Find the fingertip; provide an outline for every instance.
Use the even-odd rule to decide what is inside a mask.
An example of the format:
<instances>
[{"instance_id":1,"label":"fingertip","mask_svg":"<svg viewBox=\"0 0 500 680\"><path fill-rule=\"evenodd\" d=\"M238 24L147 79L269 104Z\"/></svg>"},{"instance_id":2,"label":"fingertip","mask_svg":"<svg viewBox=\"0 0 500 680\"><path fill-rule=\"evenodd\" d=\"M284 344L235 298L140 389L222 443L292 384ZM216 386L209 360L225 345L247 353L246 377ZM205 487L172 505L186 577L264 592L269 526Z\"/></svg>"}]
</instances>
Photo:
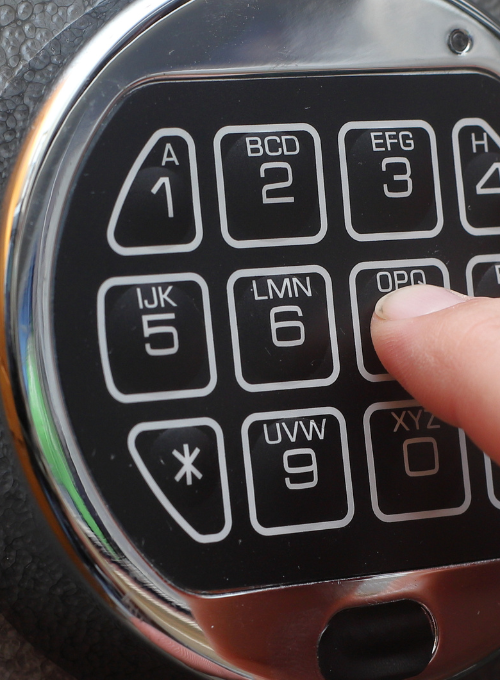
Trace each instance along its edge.
<instances>
[{"instance_id":1,"label":"fingertip","mask_svg":"<svg viewBox=\"0 0 500 680\"><path fill-rule=\"evenodd\" d=\"M468 296L445 288L426 284L410 285L391 292L381 298L377 303L374 314L380 319L385 321L409 319L440 311L470 299Z\"/></svg>"}]
</instances>

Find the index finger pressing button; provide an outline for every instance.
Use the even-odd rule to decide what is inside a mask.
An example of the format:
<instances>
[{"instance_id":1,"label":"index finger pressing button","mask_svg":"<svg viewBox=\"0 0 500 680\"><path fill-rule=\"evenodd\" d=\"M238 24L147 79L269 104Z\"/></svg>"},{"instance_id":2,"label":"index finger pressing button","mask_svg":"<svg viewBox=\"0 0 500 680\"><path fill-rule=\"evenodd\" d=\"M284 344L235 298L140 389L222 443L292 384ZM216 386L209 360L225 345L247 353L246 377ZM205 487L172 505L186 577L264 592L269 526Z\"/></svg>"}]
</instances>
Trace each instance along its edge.
<instances>
[{"instance_id":1,"label":"index finger pressing button","mask_svg":"<svg viewBox=\"0 0 500 680\"><path fill-rule=\"evenodd\" d=\"M361 375L372 382L394 380L385 370L375 351L371 338L370 327L373 311L377 302L382 296L400 288L413 285L428 284L450 288L450 282L448 270L442 262L433 258L414 260L401 260L370 262L361 263L355 266L350 275L350 285L351 303L355 336L355 343L357 364Z\"/></svg>"}]
</instances>

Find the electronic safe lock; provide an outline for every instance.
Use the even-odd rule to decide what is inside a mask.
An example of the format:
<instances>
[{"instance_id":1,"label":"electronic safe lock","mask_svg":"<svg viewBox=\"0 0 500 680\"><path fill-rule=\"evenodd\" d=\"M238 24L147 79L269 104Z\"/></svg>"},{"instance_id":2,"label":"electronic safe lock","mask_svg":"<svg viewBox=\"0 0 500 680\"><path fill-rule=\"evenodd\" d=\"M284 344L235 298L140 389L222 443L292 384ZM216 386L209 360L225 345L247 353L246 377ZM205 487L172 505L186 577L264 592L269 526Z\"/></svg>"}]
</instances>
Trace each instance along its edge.
<instances>
[{"instance_id":1,"label":"electronic safe lock","mask_svg":"<svg viewBox=\"0 0 500 680\"><path fill-rule=\"evenodd\" d=\"M108 590L119 615L161 649L199 672L216 677L294 680L443 680L475 666L500 647L500 471L457 430L425 411L387 374L372 347L368 326L376 300L398 287L428 283L478 295L500 296L500 35L493 22L460 0L193 0L185 3L138 0L103 28L69 66L39 112L12 177L3 215L3 361L10 371L2 376L6 411L19 454L28 460L68 536Z\"/></svg>"}]
</instances>

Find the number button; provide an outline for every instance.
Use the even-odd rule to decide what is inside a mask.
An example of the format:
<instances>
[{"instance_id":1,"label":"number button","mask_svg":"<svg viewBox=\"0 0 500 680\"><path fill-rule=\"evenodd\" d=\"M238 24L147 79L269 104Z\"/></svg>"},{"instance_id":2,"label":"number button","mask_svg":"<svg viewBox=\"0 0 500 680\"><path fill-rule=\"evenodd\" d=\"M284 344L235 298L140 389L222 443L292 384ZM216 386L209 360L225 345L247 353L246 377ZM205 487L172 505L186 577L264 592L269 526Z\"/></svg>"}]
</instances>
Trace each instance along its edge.
<instances>
[{"instance_id":1,"label":"number button","mask_svg":"<svg viewBox=\"0 0 500 680\"><path fill-rule=\"evenodd\" d=\"M500 509L500 466L492 461L485 453L484 456L488 496L490 501L495 508Z\"/></svg>"},{"instance_id":2,"label":"number button","mask_svg":"<svg viewBox=\"0 0 500 680\"><path fill-rule=\"evenodd\" d=\"M226 241L235 248L266 247L317 243L325 236L327 225L325 195L320 138L316 130L308 124L290 124L286 125L232 126L221 128L214 140L219 203L222 233Z\"/></svg>"},{"instance_id":3,"label":"number button","mask_svg":"<svg viewBox=\"0 0 500 680\"><path fill-rule=\"evenodd\" d=\"M443 216L435 132L426 121L374 121L346 123L339 132L339 147L346 228L352 237L359 241L369 241L432 237L438 234L443 225Z\"/></svg>"},{"instance_id":4,"label":"number button","mask_svg":"<svg viewBox=\"0 0 500 680\"><path fill-rule=\"evenodd\" d=\"M208 290L204 280L195 273L134 277L119 277L107 280L101 287L98 294L98 326L100 353L106 384L111 395L117 400L125 403L202 396L209 394L217 382Z\"/></svg>"},{"instance_id":5,"label":"number button","mask_svg":"<svg viewBox=\"0 0 500 680\"><path fill-rule=\"evenodd\" d=\"M142 423L134 427L128 436L128 446L134 462L159 503L192 539L200 543L210 543L220 541L228 535L231 527L231 513L224 447L223 433L218 423L208 418Z\"/></svg>"},{"instance_id":6,"label":"number button","mask_svg":"<svg viewBox=\"0 0 500 680\"><path fill-rule=\"evenodd\" d=\"M500 233L500 135L484 120L477 118L459 120L453 131L453 145L461 224L470 233L479 235Z\"/></svg>"},{"instance_id":7,"label":"number button","mask_svg":"<svg viewBox=\"0 0 500 680\"><path fill-rule=\"evenodd\" d=\"M352 271L350 275L350 285L351 303L355 338L356 356L358 368L363 377L372 382L394 380L385 370L376 353L371 339L370 328L371 319L376 302L384 295L394 290L411 285L429 284L450 288L449 274L444 264L437 259L427 258L428 259L384 261L360 263Z\"/></svg>"},{"instance_id":8,"label":"number button","mask_svg":"<svg viewBox=\"0 0 500 680\"><path fill-rule=\"evenodd\" d=\"M113 250L122 255L134 255L193 251L199 244L202 237L202 229L195 146L192 137L183 130L176 128L166 128L156 131L141 151L129 172L116 200L108 227L108 241Z\"/></svg>"},{"instance_id":9,"label":"number button","mask_svg":"<svg viewBox=\"0 0 500 680\"><path fill-rule=\"evenodd\" d=\"M458 515L464 513L470 505L471 495L465 437L463 432L440 421L414 401L375 403L365 412L364 425L373 511L383 522L395 522Z\"/></svg>"},{"instance_id":10,"label":"number button","mask_svg":"<svg viewBox=\"0 0 500 680\"><path fill-rule=\"evenodd\" d=\"M228 293L233 350L237 380L241 387L251 392L331 385L337 378L339 371L332 289L328 273L318 265L301 267L241 270L234 273L228 281Z\"/></svg>"},{"instance_id":11,"label":"number button","mask_svg":"<svg viewBox=\"0 0 500 680\"><path fill-rule=\"evenodd\" d=\"M490 255L482 255L472 258L468 264L466 272L467 286L468 295L476 297L500 297L500 254L494 254Z\"/></svg>"},{"instance_id":12,"label":"number button","mask_svg":"<svg viewBox=\"0 0 500 680\"><path fill-rule=\"evenodd\" d=\"M265 536L339 528L347 525L353 517L354 508L345 422L341 413L332 407L253 414L245 420L242 430L244 457L251 522L257 532Z\"/></svg>"}]
</instances>

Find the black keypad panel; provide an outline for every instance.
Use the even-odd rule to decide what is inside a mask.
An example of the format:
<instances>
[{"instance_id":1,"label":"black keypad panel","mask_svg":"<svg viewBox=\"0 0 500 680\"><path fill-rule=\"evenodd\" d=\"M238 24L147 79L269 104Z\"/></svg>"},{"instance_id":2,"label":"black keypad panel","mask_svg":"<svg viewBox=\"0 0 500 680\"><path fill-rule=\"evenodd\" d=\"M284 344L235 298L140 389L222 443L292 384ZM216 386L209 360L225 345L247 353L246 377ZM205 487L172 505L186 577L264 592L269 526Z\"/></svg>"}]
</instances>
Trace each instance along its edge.
<instances>
[{"instance_id":1,"label":"black keypad panel","mask_svg":"<svg viewBox=\"0 0 500 680\"><path fill-rule=\"evenodd\" d=\"M330 580L500 558L500 473L458 430L432 417L389 376L375 354L368 329L373 308L381 296L404 286L429 283L479 295L500 296L500 244L496 241L500 175L500 83L483 73L370 74L321 74L183 79L146 83L122 96L98 130L79 167L59 234L53 277L54 344L60 383L72 428L97 489L119 525L152 566L177 587L206 592Z\"/></svg>"}]
</instances>

